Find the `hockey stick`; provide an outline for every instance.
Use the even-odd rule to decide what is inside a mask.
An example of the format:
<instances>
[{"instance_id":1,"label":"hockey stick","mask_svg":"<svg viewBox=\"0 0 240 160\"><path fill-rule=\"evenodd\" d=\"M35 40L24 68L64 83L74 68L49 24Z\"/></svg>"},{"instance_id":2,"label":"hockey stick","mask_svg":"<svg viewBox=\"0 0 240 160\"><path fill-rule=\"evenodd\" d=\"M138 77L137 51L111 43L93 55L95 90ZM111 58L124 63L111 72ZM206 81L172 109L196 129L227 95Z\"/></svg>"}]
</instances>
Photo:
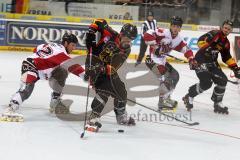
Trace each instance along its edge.
<instances>
[{"instance_id":1,"label":"hockey stick","mask_svg":"<svg viewBox=\"0 0 240 160\"><path fill-rule=\"evenodd\" d=\"M91 81L89 76L88 81L87 96L86 102L85 115L84 119L83 132L82 132L80 137L83 138L85 134L86 129L85 125L86 127L87 116L87 112L88 108L87 110L89 97L90 87L90 81ZM90 48L89 53L90 57L89 64L91 68L92 63L91 65L92 61L92 48Z\"/></svg>"},{"instance_id":2,"label":"hockey stick","mask_svg":"<svg viewBox=\"0 0 240 160\"><path fill-rule=\"evenodd\" d=\"M161 114L165 116L176 120L176 121L184 123L190 126L199 125L199 122L197 122L189 123L179 119L173 116L171 116L160 111L154 109L142 104L127 98L127 100L140 106L147 109Z\"/></svg>"},{"instance_id":3,"label":"hockey stick","mask_svg":"<svg viewBox=\"0 0 240 160\"><path fill-rule=\"evenodd\" d=\"M224 78L218 75L208 71L208 73L215 77L223 80ZM238 81L234 81L227 79L227 81L233 84L239 85L238 84L240 83Z\"/></svg>"},{"instance_id":4,"label":"hockey stick","mask_svg":"<svg viewBox=\"0 0 240 160\"><path fill-rule=\"evenodd\" d=\"M168 54L165 54L169 57L174 58L174 59L183 63L188 63L186 60L178 58L172 55Z\"/></svg>"},{"instance_id":5,"label":"hockey stick","mask_svg":"<svg viewBox=\"0 0 240 160\"><path fill-rule=\"evenodd\" d=\"M177 60L184 63L189 63L183 59L178 58L174 56L168 54L166 55ZM224 78L220 76L208 71L208 73L217 78L223 79ZM227 81L233 84L239 84L239 82L235 81L234 81L227 79Z\"/></svg>"}]
</instances>

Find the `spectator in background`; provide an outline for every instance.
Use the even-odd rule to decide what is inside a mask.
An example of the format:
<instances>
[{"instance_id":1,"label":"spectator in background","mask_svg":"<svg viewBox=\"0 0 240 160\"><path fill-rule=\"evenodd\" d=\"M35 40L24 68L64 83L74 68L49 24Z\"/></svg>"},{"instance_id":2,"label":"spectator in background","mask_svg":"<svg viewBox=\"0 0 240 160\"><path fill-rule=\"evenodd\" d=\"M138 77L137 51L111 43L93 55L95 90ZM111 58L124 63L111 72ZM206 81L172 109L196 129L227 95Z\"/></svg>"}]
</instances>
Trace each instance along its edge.
<instances>
[{"instance_id":1,"label":"spectator in background","mask_svg":"<svg viewBox=\"0 0 240 160\"><path fill-rule=\"evenodd\" d=\"M240 23L238 15L238 13L235 13L232 20L233 24L233 28L240 28Z\"/></svg>"},{"instance_id":2,"label":"spectator in background","mask_svg":"<svg viewBox=\"0 0 240 160\"><path fill-rule=\"evenodd\" d=\"M149 30L151 29L154 30L157 28L157 23L155 19L154 20L154 15L152 11L149 11L147 15L147 18L142 25L141 37L140 48L139 56L138 56L135 66L139 65L141 62L145 54L147 47L143 38L144 33Z\"/></svg>"}]
</instances>

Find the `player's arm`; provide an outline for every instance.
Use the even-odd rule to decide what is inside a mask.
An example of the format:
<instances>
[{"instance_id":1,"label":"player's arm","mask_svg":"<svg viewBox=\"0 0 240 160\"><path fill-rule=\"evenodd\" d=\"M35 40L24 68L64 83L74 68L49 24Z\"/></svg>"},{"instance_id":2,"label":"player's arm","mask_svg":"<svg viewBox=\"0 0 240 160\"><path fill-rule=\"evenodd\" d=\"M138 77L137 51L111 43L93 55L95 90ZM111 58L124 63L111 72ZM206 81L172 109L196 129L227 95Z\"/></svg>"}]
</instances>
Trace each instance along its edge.
<instances>
[{"instance_id":1,"label":"player's arm","mask_svg":"<svg viewBox=\"0 0 240 160\"><path fill-rule=\"evenodd\" d=\"M94 33L99 32L101 32L105 29L103 28L107 28L108 26L107 22L103 19L95 19L91 25L90 25L87 33L86 34L86 46L89 51L91 47L92 48L95 48L96 46L96 34Z\"/></svg>"},{"instance_id":2,"label":"player's arm","mask_svg":"<svg viewBox=\"0 0 240 160\"><path fill-rule=\"evenodd\" d=\"M221 50L220 51L222 59L223 62L228 65L228 67L232 70L233 70L234 73L236 78L240 78L240 69L237 64L235 60L232 57L230 53L230 45L229 41L228 41L223 49Z\"/></svg>"},{"instance_id":3,"label":"player's arm","mask_svg":"<svg viewBox=\"0 0 240 160\"><path fill-rule=\"evenodd\" d=\"M219 39L219 31L215 30L211 31L199 37L197 44L200 50L204 50L209 48L210 47L215 45Z\"/></svg>"}]
</instances>

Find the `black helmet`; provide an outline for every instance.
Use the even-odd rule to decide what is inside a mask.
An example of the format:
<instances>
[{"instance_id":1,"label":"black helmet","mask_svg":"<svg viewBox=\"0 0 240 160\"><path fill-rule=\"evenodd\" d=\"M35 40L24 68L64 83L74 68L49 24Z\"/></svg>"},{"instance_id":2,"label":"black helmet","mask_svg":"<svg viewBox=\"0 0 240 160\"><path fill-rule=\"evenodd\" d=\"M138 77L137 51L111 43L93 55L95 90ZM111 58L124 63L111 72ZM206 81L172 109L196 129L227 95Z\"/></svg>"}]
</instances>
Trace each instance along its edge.
<instances>
[{"instance_id":1,"label":"black helmet","mask_svg":"<svg viewBox=\"0 0 240 160\"><path fill-rule=\"evenodd\" d=\"M78 39L77 38L74 34L68 33L67 32L63 35L62 39L62 43L64 43L66 41L69 43L73 42L71 43L76 43L77 44L78 43Z\"/></svg>"},{"instance_id":2,"label":"black helmet","mask_svg":"<svg viewBox=\"0 0 240 160\"><path fill-rule=\"evenodd\" d=\"M127 24L124 24L120 32L120 34L121 34L128 37L129 38L133 40L137 37L138 32L137 31L137 27L136 26L129 23L125 23Z\"/></svg>"},{"instance_id":3,"label":"black helmet","mask_svg":"<svg viewBox=\"0 0 240 160\"><path fill-rule=\"evenodd\" d=\"M154 13L151 11L149 11L147 15L148 16L153 16L154 18Z\"/></svg>"},{"instance_id":4,"label":"black helmet","mask_svg":"<svg viewBox=\"0 0 240 160\"><path fill-rule=\"evenodd\" d=\"M170 25L177 25L181 27L182 27L183 22L182 18L177 16L173 16L170 20Z\"/></svg>"},{"instance_id":5,"label":"black helmet","mask_svg":"<svg viewBox=\"0 0 240 160\"><path fill-rule=\"evenodd\" d=\"M222 23L222 27L223 26L226 24L231 26L232 28L233 26L233 22L230 20L226 20Z\"/></svg>"}]
</instances>

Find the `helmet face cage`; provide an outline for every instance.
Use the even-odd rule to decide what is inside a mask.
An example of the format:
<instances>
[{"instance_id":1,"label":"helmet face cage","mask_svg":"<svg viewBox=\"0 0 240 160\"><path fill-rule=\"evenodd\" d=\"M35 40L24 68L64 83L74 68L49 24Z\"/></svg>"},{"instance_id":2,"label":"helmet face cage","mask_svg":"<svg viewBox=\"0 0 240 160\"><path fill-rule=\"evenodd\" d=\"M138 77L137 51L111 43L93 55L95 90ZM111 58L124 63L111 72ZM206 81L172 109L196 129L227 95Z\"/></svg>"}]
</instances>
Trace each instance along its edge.
<instances>
[{"instance_id":1,"label":"helmet face cage","mask_svg":"<svg viewBox=\"0 0 240 160\"><path fill-rule=\"evenodd\" d=\"M125 24L124 24L120 32L121 34L122 35L123 35L131 39L132 40L134 40L137 36L138 32L137 31L137 27L136 26L129 23Z\"/></svg>"},{"instance_id":2,"label":"helmet face cage","mask_svg":"<svg viewBox=\"0 0 240 160\"><path fill-rule=\"evenodd\" d=\"M177 16L173 16L170 21L170 25L177 25L181 27L182 27L183 22L182 18Z\"/></svg>"},{"instance_id":3,"label":"helmet face cage","mask_svg":"<svg viewBox=\"0 0 240 160\"><path fill-rule=\"evenodd\" d=\"M233 22L230 20L225 20L222 25L223 26L226 24L231 26L232 28L233 26Z\"/></svg>"},{"instance_id":4,"label":"helmet face cage","mask_svg":"<svg viewBox=\"0 0 240 160\"><path fill-rule=\"evenodd\" d=\"M77 44L78 42L78 41L77 37L73 34L69 33L65 33L62 38L62 43L63 45L66 40L68 43L73 43Z\"/></svg>"}]
</instances>

